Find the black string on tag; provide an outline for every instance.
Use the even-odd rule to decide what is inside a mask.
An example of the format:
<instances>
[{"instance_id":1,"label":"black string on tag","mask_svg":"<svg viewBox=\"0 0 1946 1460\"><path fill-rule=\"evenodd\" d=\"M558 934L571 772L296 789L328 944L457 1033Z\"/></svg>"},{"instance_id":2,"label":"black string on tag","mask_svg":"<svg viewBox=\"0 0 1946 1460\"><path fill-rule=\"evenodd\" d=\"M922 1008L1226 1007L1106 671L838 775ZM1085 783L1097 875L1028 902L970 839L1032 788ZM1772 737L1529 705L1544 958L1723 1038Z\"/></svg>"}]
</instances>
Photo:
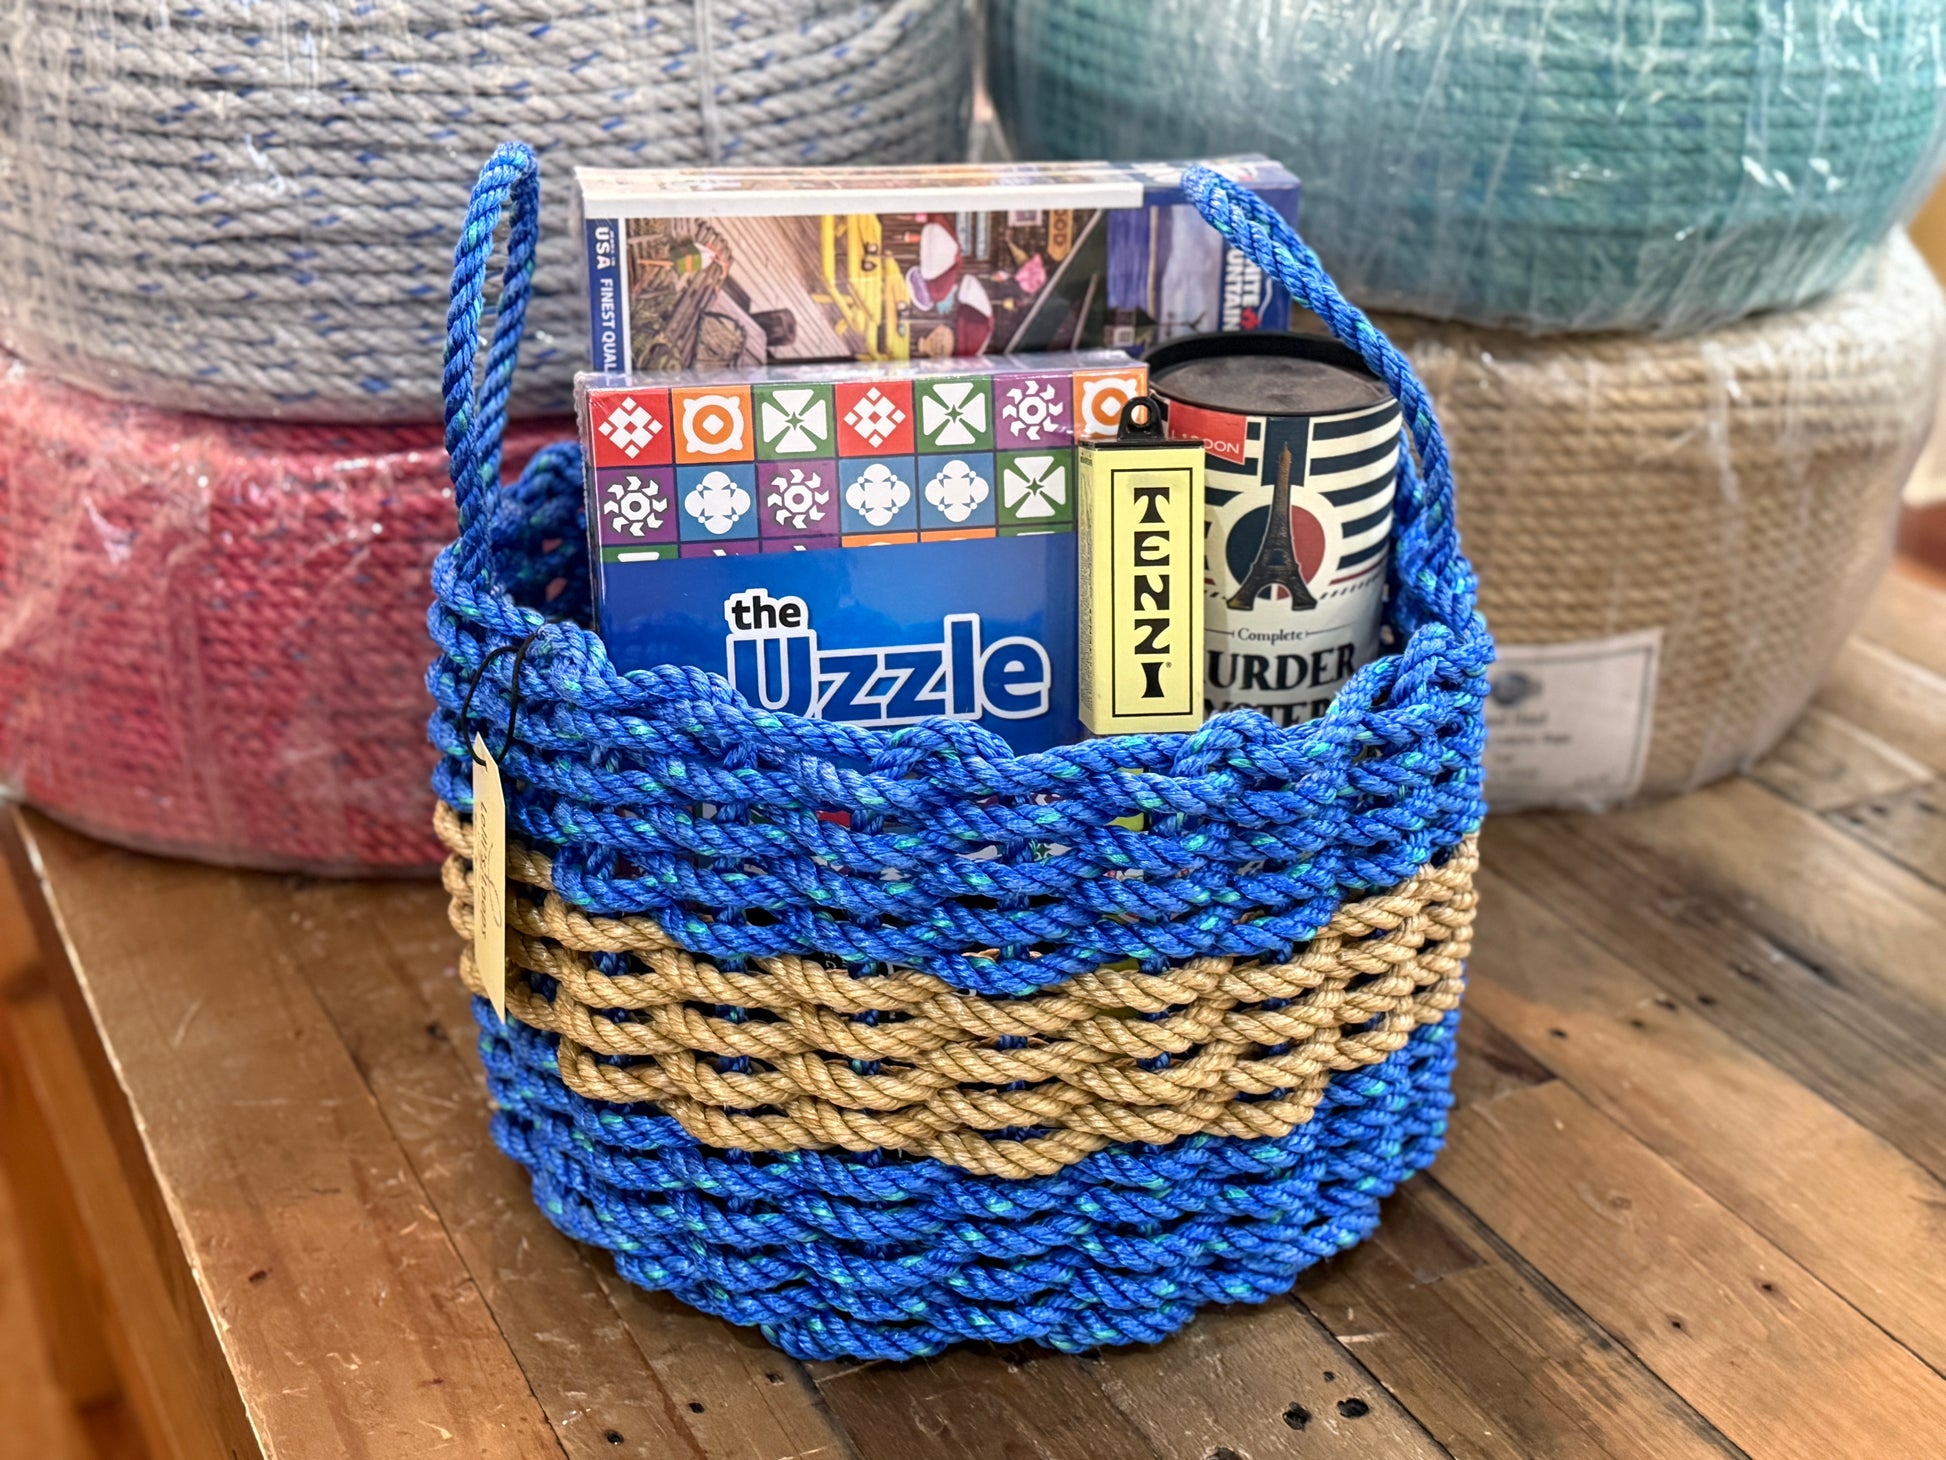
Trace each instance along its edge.
<instances>
[{"instance_id":1,"label":"black string on tag","mask_svg":"<svg viewBox=\"0 0 1946 1460\"><path fill-rule=\"evenodd\" d=\"M512 676L510 686L508 724L501 751L496 759L504 762L514 739L521 696L519 675L525 658L532 644L542 631L537 629L515 645L500 645L486 655L468 690L459 713L459 727L464 737L473 698L490 668L499 657L506 654L513 654ZM466 735L466 742L475 763L480 763L477 752L472 750L472 737Z\"/></svg>"}]
</instances>

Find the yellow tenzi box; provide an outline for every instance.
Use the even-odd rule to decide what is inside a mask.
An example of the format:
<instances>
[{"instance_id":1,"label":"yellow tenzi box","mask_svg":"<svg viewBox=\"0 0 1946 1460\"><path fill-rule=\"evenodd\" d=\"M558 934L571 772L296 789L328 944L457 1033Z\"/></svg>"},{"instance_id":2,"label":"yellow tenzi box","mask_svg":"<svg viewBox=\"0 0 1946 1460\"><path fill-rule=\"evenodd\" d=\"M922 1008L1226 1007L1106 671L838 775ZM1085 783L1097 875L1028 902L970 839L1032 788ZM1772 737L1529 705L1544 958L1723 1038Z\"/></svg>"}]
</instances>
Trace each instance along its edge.
<instances>
[{"instance_id":1,"label":"yellow tenzi box","mask_svg":"<svg viewBox=\"0 0 1946 1460\"><path fill-rule=\"evenodd\" d=\"M1079 565L1079 718L1095 734L1195 730L1203 721L1205 708L1203 543L1205 449L1202 442L1167 440L1159 403L1144 395L1125 406L1117 440L1079 447L1076 500Z\"/></svg>"}]
</instances>

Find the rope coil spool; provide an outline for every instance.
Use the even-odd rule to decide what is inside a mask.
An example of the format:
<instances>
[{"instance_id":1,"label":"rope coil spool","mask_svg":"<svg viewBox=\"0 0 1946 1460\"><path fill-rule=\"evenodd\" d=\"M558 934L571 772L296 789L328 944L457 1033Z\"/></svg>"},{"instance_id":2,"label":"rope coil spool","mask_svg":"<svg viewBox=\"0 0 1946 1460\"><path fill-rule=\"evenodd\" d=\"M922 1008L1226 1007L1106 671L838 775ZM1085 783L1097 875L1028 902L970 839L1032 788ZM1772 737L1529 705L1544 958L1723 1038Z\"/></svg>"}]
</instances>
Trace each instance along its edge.
<instances>
[{"instance_id":1,"label":"rope coil spool","mask_svg":"<svg viewBox=\"0 0 1946 1460\"><path fill-rule=\"evenodd\" d=\"M333 427L229 422L102 400L9 361L0 365L0 785L56 816L112 842L227 864L338 873L430 868L440 853L423 824L427 695L423 684L424 576L449 531L452 492L436 427ZM551 428L517 432L508 453L522 460Z\"/></svg>"},{"instance_id":2,"label":"rope coil spool","mask_svg":"<svg viewBox=\"0 0 1946 1460\"><path fill-rule=\"evenodd\" d=\"M1020 157L1166 157L1263 150L1303 179L1302 227L1349 295L1369 307L1533 332L1698 331L1762 310L1797 307L1834 289L1871 245L1920 205L1946 150L1946 0L1861 0L1848 4L1704 4L1689 0L1308 0L1302 5L1263 0L994 0L989 15L990 85L1007 135ZM1147 105L1124 104L1126 78L1144 78Z\"/></svg>"},{"instance_id":3,"label":"rope coil spool","mask_svg":"<svg viewBox=\"0 0 1946 1460\"><path fill-rule=\"evenodd\" d=\"M478 157L515 133L577 165L778 165L955 161L965 155L974 32L969 0L553 0L494 0L460 9L430 0L322 7L293 0L226 6L140 0L15 0L0 9L0 341L15 353L80 384L175 408L301 420L437 421L451 235ZM560 227L543 240L516 414L571 411L571 374L587 364L578 239ZM552 169L550 214L568 217L569 166Z\"/></svg>"},{"instance_id":4,"label":"rope coil spool","mask_svg":"<svg viewBox=\"0 0 1946 1460\"><path fill-rule=\"evenodd\" d=\"M1926 264L1901 232L1872 255L1838 293L1804 310L1762 316L1680 341L1621 337L1536 339L1397 317L1384 322L1434 394L1459 470L1472 465L1461 519L1468 550L1480 573L1482 603L1503 646L1589 641L1646 629L1662 636L1642 796L1688 790L1751 764L1785 733L1822 681L1888 561L1900 493L1928 437L1946 376L1946 301Z\"/></svg>"},{"instance_id":5,"label":"rope coil spool","mask_svg":"<svg viewBox=\"0 0 1946 1460\"><path fill-rule=\"evenodd\" d=\"M1304 244L1253 195L1200 168L1184 175L1185 194L1222 234L1317 312L1396 394L1414 446L1401 462L1389 621L1398 651L1359 670L1320 720L1288 728L1248 711L1218 716L1192 735L1122 735L1021 757L980 725L937 718L888 732L761 711L718 677L675 665L618 674L591 632L578 447L548 447L510 484L500 472L505 394L520 336L540 196L531 152L504 146L483 169L454 271L453 317L466 321L484 303L493 232L511 214L497 332L482 372L472 330L451 332L449 437L460 534L435 565L433 736L456 927L472 921L471 738L496 746L507 795L508 1023L477 1000L499 1144L529 1169L542 1209L569 1234L613 1250L624 1277L747 1324L799 1357L915 1357L970 1338L1078 1347L1160 1340L1208 1301L1263 1301L1375 1226L1378 1200L1438 1150L1472 907L1488 638L1454 531L1447 453L1424 391L1383 336L1340 297Z\"/></svg>"}]
</instances>

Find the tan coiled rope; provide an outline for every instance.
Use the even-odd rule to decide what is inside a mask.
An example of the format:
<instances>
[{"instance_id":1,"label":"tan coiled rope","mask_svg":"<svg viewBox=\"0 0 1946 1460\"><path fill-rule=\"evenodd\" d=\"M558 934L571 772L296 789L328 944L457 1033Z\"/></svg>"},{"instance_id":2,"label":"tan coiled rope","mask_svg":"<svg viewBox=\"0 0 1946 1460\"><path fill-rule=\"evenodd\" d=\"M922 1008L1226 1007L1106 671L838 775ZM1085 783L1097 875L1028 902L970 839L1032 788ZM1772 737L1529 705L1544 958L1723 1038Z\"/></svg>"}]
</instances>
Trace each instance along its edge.
<instances>
[{"instance_id":1,"label":"tan coiled rope","mask_svg":"<svg viewBox=\"0 0 1946 1460\"><path fill-rule=\"evenodd\" d=\"M1754 761L1785 732L1821 681L1885 565L1901 488L1928 436L1946 372L1946 305L1927 265L1898 233L1836 294L1803 310L1758 316L1707 334L1667 340L1618 335L1536 338L1396 317L1381 322L1433 393L1460 480L1459 526L1504 663L1515 663L1518 646L1596 641L1641 631L1660 632L1659 666L1642 794L1688 790Z\"/></svg>"}]
</instances>

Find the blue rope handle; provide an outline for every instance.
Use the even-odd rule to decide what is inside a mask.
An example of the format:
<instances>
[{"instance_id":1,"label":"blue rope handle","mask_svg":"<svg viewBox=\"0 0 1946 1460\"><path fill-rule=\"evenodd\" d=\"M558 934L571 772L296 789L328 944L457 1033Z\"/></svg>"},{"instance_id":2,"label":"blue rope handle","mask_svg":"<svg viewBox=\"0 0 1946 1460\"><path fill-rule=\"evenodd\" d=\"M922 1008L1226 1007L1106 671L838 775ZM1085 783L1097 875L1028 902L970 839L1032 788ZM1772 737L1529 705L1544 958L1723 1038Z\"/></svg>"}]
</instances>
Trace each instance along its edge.
<instances>
[{"instance_id":1,"label":"blue rope handle","mask_svg":"<svg viewBox=\"0 0 1946 1460\"><path fill-rule=\"evenodd\" d=\"M505 142L498 147L480 171L455 253L443 371L446 440L459 524L458 569L461 575L497 588L491 546L491 521L499 489L507 411L533 279L539 230L539 163L526 143ZM486 279L501 216L512 205L494 332L483 372L477 369L480 328L485 309Z\"/></svg>"},{"instance_id":2,"label":"blue rope handle","mask_svg":"<svg viewBox=\"0 0 1946 1460\"><path fill-rule=\"evenodd\" d=\"M1430 618L1464 634L1473 622L1476 593L1474 576L1459 551L1450 460L1432 403L1409 363L1362 311L1343 297L1316 255L1289 224L1249 189L1200 164L1184 171L1182 192L1218 233L1287 290L1294 302L1316 313L1338 340L1359 355L1400 401L1417 458L1402 455L1398 538L1395 550L1395 579L1404 600L1395 610L1406 629Z\"/></svg>"}]
</instances>

